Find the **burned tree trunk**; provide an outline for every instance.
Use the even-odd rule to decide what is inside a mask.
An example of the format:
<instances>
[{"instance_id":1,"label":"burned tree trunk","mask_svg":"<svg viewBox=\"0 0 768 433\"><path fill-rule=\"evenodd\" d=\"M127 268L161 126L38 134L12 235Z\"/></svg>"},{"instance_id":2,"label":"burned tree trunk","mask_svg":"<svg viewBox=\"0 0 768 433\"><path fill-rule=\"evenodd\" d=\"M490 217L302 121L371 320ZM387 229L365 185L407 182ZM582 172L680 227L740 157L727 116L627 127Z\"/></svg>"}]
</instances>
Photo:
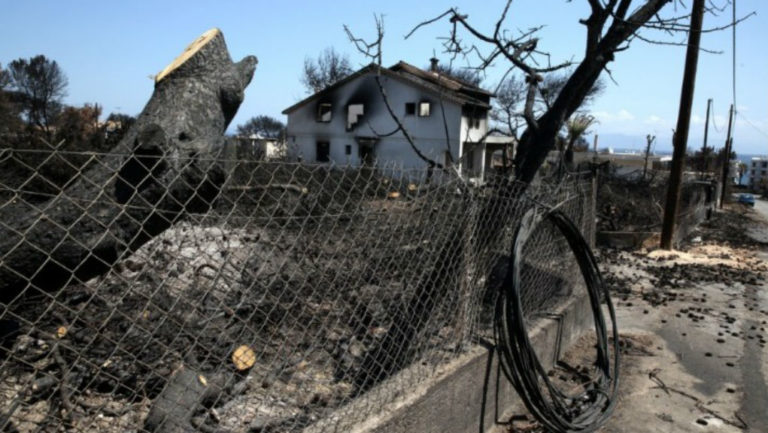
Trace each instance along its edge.
<instances>
[{"instance_id":1,"label":"burned tree trunk","mask_svg":"<svg viewBox=\"0 0 768 433\"><path fill-rule=\"evenodd\" d=\"M87 280L105 272L122 256L135 250L167 228L186 212L205 212L217 196L226 174L216 158L223 146L223 134L243 99L244 89L251 80L257 60L251 55L236 63L232 63L222 33L213 28L193 42L184 52L157 76L153 94L134 125L108 156L92 156L88 167L57 196L42 204L30 204L18 191L14 200L0 206L0 303L7 304L27 290L56 290L74 282Z\"/></svg>"},{"instance_id":2,"label":"burned tree trunk","mask_svg":"<svg viewBox=\"0 0 768 433\"><path fill-rule=\"evenodd\" d=\"M146 417L142 431L157 433L182 433L199 431L193 428L192 420L193 415L201 408L204 401L217 401L222 391L219 384L209 383L209 379L190 368L180 365L172 374L168 380L162 393L156 397Z\"/></svg>"}]
</instances>

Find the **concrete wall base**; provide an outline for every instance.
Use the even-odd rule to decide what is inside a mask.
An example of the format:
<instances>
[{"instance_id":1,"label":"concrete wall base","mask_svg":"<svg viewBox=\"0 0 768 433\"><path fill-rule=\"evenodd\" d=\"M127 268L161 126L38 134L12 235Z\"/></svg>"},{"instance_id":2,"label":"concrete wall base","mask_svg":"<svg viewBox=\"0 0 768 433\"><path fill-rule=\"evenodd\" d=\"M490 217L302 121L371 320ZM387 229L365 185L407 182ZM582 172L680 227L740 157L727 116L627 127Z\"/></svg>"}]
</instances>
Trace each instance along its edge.
<instances>
[{"instance_id":1,"label":"concrete wall base","mask_svg":"<svg viewBox=\"0 0 768 433\"><path fill-rule=\"evenodd\" d=\"M443 366L428 380L415 385L405 394L383 407L377 407L375 400L381 401L381 395L390 395L388 388L394 393L404 388L404 381L409 377L413 377L414 371L404 371L376 387L364 396L341 408L328 418L308 428L310 432L332 431L366 433L480 433L505 431L503 425L513 414L524 413L525 409L512 386L506 379L500 369L497 356L492 343L475 346L462 356ZM530 335L540 360L545 366L554 364L561 353L586 332L594 328L588 296L584 295L573 298L559 309L556 314L541 319ZM376 415L359 424L351 425L344 422L345 414L356 414L373 408L380 409Z\"/></svg>"}]
</instances>

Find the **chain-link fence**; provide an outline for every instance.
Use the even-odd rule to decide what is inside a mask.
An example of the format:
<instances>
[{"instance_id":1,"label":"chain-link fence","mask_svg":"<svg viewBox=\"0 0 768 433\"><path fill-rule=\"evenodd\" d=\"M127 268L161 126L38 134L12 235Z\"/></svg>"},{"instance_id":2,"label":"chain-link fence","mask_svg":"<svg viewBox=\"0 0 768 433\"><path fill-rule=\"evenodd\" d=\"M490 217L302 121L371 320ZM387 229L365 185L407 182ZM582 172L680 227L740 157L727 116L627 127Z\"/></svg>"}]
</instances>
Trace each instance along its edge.
<instances>
[{"instance_id":1,"label":"chain-link fence","mask_svg":"<svg viewBox=\"0 0 768 433\"><path fill-rule=\"evenodd\" d=\"M669 172L650 171L644 175L642 170L630 173L620 174L604 172L599 175L598 206L598 218L597 227L599 231L656 232L661 230L669 176ZM714 208L716 200L715 191L715 182L702 180L685 179L681 186L680 205L676 221L675 242L679 242L693 230L700 223L707 218Z\"/></svg>"},{"instance_id":2,"label":"chain-link fence","mask_svg":"<svg viewBox=\"0 0 768 433\"><path fill-rule=\"evenodd\" d=\"M4 151L0 167L0 431L80 431L346 431L435 374L441 366L467 350L477 337L490 334L494 296L505 274L512 234L522 214L533 206L558 206L582 227L587 239L594 234L593 189L589 177L573 177L554 185L543 182L527 187L497 178L480 187L469 186L454 174L439 171L317 166L261 161L204 159L194 155L124 154ZM543 226L526 246L523 296L529 321L555 310L582 280L565 239Z\"/></svg>"}]
</instances>

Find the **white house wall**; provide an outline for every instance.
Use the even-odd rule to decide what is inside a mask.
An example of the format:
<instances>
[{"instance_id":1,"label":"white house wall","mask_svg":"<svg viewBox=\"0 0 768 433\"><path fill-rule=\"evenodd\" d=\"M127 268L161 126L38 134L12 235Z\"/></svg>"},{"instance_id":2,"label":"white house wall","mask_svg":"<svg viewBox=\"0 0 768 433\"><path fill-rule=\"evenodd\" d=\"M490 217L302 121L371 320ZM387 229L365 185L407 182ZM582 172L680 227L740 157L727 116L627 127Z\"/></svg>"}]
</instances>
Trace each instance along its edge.
<instances>
[{"instance_id":1,"label":"white house wall","mask_svg":"<svg viewBox=\"0 0 768 433\"><path fill-rule=\"evenodd\" d=\"M764 158L757 157L753 157L750 162L750 164L748 167L749 172L749 176L748 185L754 189L760 187L763 181L763 179L768 178L768 159Z\"/></svg>"},{"instance_id":2,"label":"white house wall","mask_svg":"<svg viewBox=\"0 0 768 433\"><path fill-rule=\"evenodd\" d=\"M469 117L462 115L461 120L461 135L462 151L461 158L462 172L471 177L482 177L487 169L485 162L486 157L484 145L473 144L478 142L485 137L487 130L487 118L481 119L477 128L469 128Z\"/></svg>"},{"instance_id":3,"label":"white house wall","mask_svg":"<svg viewBox=\"0 0 768 433\"><path fill-rule=\"evenodd\" d=\"M313 162L317 161L316 146L317 141L328 141L330 146L329 156L332 163L343 165L360 165L359 145L354 137L372 137L391 133L397 126L390 116L380 94L374 73L370 73L359 77L334 90L311 101L288 114L288 148L304 161ZM381 76L381 81L387 93L392 109L397 114L422 153L440 163L444 163L446 147L446 131L441 110L445 108L451 154L455 160L459 155L459 137L461 125L461 105L444 99L441 105L438 94L392 77ZM393 162L406 168L424 168L427 164L412 150L402 132L380 138L375 147L375 157L378 164ZM351 131L347 131L347 105L364 103L364 113ZM421 101L431 102L431 116L405 115L405 103L415 103L417 112ZM325 123L316 121L317 111L321 103L331 103L332 121ZM347 145L351 146L349 155L345 154Z\"/></svg>"},{"instance_id":4,"label":"white house wall","mask_svg":"<svg viewBox=\"0 0 768 433\"><path fill-rule=\"evenodd\" d=\"M462 116L461 121L461 142L478 142L486 136L487 130L487 118L480 119L478 128L469 128L469 120L467 116Z\"/></svg>"}]
</instances>

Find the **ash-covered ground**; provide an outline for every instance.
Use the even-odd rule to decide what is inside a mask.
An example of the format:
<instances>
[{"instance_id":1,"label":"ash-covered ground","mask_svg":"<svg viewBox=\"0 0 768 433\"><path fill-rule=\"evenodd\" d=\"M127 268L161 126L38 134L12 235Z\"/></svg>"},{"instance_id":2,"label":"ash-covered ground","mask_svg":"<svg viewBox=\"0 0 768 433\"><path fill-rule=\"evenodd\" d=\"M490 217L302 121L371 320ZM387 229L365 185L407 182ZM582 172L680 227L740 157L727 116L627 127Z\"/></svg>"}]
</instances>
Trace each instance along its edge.
<instances>
[{"instance_id":1,"label":"ash-covered ground","mask_svg":"<svg viewBox=\"0 0 768 433\"><path fill-rule=\"evenodd\" d=\"M390 200L375 192L349 191L357 185L340 181L336 190L304 178L307 190L279 188L248 194L254 202L249 208L242 196L235 197L236 206L222 206L215 215L187 218L144 245L104 275L50 294L31 290L8 306L6 315L22 325L12 347L0 359L0 424L18 432L51 431L64 427L77 431L141 431L151 408L183 369L194 372L193 378L207 387L184 421L199 429L226 432L297 431L317 421L411 362L432 368L455 354L468 334L471 317L460 317L457 305L472 302L460 293L416 295L443 264L439 261L453 232L461 228L464 204L451 188L431 195ZM247 346L253 353L245 368L239 368L232 355L241 346ZM395 341L395 355L378 353L385 338ZM386 359L393 364L385 368L371 365ZM409 314L408 329L397 327ZM455 287L457 281L448 279L440 284ZM444 274L460 269L456 262ZM430 304L413 309L415 301ZM387 183L380 190L394 189Z\"/></svg>"}]
</instances>

